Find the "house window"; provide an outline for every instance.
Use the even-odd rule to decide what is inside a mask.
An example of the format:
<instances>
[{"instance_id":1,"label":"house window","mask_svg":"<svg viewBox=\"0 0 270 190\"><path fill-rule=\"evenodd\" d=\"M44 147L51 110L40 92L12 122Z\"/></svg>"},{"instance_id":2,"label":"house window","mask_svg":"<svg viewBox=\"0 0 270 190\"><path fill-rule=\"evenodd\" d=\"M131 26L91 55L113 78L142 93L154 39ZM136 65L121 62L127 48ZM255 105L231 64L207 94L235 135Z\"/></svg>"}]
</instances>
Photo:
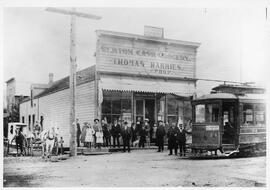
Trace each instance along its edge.
<instances>
[{"instance_id":1,"label":"house window","mask_svg":"<svg viewBox=\"0 0 270 190\"><path fill-rule=\"evenodd\" d=\"M33 107L33 90L31 90L31 107Z\"/></svg>"},{"instance_id":2,"label":"house window","mask_svg":"<svg viewBox=\"0 0 270 190\"><path fill-rule=\"evenodd\" d=\"M35 124L35 114L33 114L32 117L32 126L36 125Z\"/></svg>"},{"instance_id":3,"label":"house window","mask_svg":"<svg viewBox=\"0 0 270 190\"><path fill-rule=\"evenodd\" d=\"M23 115L22 117L22 123L26 122L25 121L25 119Z\"/></svg>"}]
</instances>

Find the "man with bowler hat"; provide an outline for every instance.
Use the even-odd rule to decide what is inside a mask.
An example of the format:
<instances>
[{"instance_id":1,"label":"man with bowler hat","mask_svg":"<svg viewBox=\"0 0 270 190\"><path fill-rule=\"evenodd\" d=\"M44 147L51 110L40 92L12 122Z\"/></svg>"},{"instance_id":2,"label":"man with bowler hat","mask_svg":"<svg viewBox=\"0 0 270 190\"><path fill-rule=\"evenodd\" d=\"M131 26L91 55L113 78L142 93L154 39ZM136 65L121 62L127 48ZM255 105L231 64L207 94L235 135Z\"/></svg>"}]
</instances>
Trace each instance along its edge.
<instances>
[{"instance_id":1,"label":"man with bowler hat","mask_svg":"<svg viewBox=\"0 0 270 190\"><path fill-rule=\"evenodd\" d=\"M161 151L163 152L164 148L164 137L166 133L165 130L163 123L163 121L161 120L158 121L158 126L156 132L156 139L158 148L158 152L162 152Z\"/></svg>"},{"instance_id":2,"label":"man with bowler hat","mask_svg":"<svg viewBox=\"0 0 270 190\"><path fill-rule=\"evenodd\" d=\"M172 155L173 148L174 150L175 155L177 155L177 151L178 147L177 141L179 136L179 130L176 126L176 123L172 123L169 129L168 130L167 136L168 138L168 148L170 151L169 155Z\"/></svg>"},{"instance_id":3,"label":"man with bowler hat","mask_svg":"<svg viewBox=\"0 0 270 190\"><path fill-rule=\"evenodd\" d=\"M113 137L113 147L115 147L117 141L117 145L119 149L120 148L120 144L119 139L121 135L121 129L120 122L119 122L116 120L115 120L112 126L111 130L111 134Z\"/></svg>"}]
</instances>

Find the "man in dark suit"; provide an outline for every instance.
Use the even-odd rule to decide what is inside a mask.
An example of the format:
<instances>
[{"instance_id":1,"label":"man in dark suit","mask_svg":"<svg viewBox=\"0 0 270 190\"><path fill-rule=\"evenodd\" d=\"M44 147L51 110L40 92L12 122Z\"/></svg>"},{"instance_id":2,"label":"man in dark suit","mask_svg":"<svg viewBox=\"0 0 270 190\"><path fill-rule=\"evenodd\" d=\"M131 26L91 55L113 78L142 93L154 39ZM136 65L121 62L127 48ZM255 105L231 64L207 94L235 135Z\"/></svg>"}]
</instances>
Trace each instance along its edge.
<instances>
[{"instance_id":1,"label":"man in dark suit","mask_svg":"<svg viewBox=\"0 0 270 190\"><path fill-rule=\"evenodd\" d=\"M131 130L129 126L128 128L128 122L125 121L124 124L122 132L123 144L123 151L126 152L126 146L128 150L128 152L130 152L130 143L131 137L132 133L131 135Z\"/></svg>"},{"instance_id":2,"label":"man in dark suit","mask_svg":"<svg viewBox=\"0 0 270 190\"><path fill-rule=\"evenodd\" d=\"M164 126L163 121L159 120L158 122L158 126L156 132L156 140L158 147L158 152L162 152L161 151L163 152L164 148L164 137L166 133L165 130Z\"/></svg>"},{"instance_id":3,"label":"man in dark suit","mask_svg":"<svg viewBox=\"0 0 270 190\"><path fill-rule=\"evenodd\" d=\"M192 134L184 129L182 124L179 124L179 128L178 141L180 149L180 156L182 156L182 153L185 157L186 147L186 134Z\"/></svg>"},{"instance_id":4,"label":"man in dark suit","mask_svg":"<svg viewBox=\"0 0 270 190\"><path fill-rule=\"evenodd\" d=\"M117 123L117 120L115 120L113 125L112 126L111 130L111 134L113 137L113 146L114 148L117 140L117 145L119 149L120 147L119 139L121 132L121 128L119 123Z\"/></svg>"},{"instance_id":5,"label":"man in dark suit","mask_svg":"<svg viewBox=\"0 0 270 190\"><path fill-rule=\"evenodd\" d=\"M179 139L177 139L179 136L179 129L177 128L175 123L174 124L173 122L168 130L167 136L168 138L168 147L170 151L169 155L173 155L172 154L174 148L174 152L176 156L177 155L177 151L178 147L177 140Z\"/></svg>"},{"instance_id":6,"label":"man in dark suit","mask_svg":"<svg viewBox=\"0 0 270 190\"><path fill-rule=\"evenodd\" d=\"M101 119L101 124L103 132L103 141L105 146L107 147L111 146L111 135L109 130L109 126L108 126L107 122L105 122L104 118L102 121Z\"/></svg>"}]
</instances>

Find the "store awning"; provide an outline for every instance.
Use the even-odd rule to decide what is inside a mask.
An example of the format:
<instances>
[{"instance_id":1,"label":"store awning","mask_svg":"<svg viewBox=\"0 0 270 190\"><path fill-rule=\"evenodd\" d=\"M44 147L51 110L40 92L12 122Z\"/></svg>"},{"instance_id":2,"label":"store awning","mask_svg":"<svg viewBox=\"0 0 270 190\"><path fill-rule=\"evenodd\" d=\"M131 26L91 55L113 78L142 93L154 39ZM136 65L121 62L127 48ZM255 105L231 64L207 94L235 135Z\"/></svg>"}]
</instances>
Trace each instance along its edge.
<instances>
[{"instance_id":1,"label":"store awning","mask_svg":"<svg viewBox=\"0 0 270 190\"><path fill-rule=\"evenodd\" d=\"M169 93L174 94L180 96L188 97L193 95L195 91L195 87L194 83L185 81L177 81L147 80L143 80L136 78L137 79L116 78L101 78L100 81L100 87L104 90L126 91L140 92L159 93Z\"/></svg>"}]
</instances>

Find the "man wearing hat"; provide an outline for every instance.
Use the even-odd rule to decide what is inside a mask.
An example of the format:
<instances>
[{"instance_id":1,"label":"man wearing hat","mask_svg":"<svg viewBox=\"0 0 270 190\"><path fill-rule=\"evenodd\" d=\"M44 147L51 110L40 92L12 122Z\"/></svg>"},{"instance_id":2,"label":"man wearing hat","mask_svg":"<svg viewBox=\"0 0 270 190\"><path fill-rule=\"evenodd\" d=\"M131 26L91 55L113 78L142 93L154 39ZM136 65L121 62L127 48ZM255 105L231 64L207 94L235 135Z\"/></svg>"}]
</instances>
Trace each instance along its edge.
<instances>
[{"instance_id":1,"label":"man wearing hat","mask_svg":"<svg viewBox=\"0 0 270 190\"><path fill-rule=\"evenodd\" d=\"M178 141L180 149L180 156L184 155L185 157L186 147L186 134L191 134L191 133L184 129L183 124L179 124L179 130Z\"/></svg>"},{"instance_id":2,"label":"man wearing hat","mask_svg":"<svg viewBox=\"0 0 270 190\"><path fill-rule=\"evenodd\" d=\"M132 133L131 135L131 130L129 126L128 128L128 122L126 121L125 120L122 132L123 144L123 151L126 152L126 147L128 148L128 152L130 152L130 143L131 137Z\"/></svg>"},{"instance_id":3,"label":"man wearing hat","mask_svg":"<svg viewBox=\"0 0 270 190\"><path fill-rule=\"evenodd\" d=\"M121 130L120 121L115 120L112 126L111 130L111 134L113 137L113 147L115 147L117 141L117 143L118 148L120 148L120 144L119 139L121 134Z\"/></svg>"},{"instance_id":4,"label":"man wearing hat","mask_svg":"<svg viewBox=\"0 0 270 190\"><path fill-rule=\"evenodd\" d=\"M176 126L176 123L173 122L168 130L167 137L168 135L168 148L170 151L169 155L173 155L172 154L174 148L174 152L176 156L177 154L178 145L177 143L177 139L179 136L179 130Z\"/></svg>"},{"instance_id":5,"label":"man wearing hat","mask_svg":"<svg viewBox=\"0 0 270 190\"><path fill-rule=\"evenodd\" d=\"M158 126L156 132L156 139L158 147L158 152L162 152L161 151L163 152L164 148L164 137L166 133L165 130L164 125L162 120L159 120L158 122Z\"/></svg>"},{"instance_id":6,"label":"man wearing hat","mask_svg":"<svg viewBox=\"0 0 270 190\"><path fill-rule=\"evenodd\" d=\"M150 147L150 130L149 119L147 118L145 118L144 126L146 133L146 142L148 147Z\"/></svg>"}]
</instances>

